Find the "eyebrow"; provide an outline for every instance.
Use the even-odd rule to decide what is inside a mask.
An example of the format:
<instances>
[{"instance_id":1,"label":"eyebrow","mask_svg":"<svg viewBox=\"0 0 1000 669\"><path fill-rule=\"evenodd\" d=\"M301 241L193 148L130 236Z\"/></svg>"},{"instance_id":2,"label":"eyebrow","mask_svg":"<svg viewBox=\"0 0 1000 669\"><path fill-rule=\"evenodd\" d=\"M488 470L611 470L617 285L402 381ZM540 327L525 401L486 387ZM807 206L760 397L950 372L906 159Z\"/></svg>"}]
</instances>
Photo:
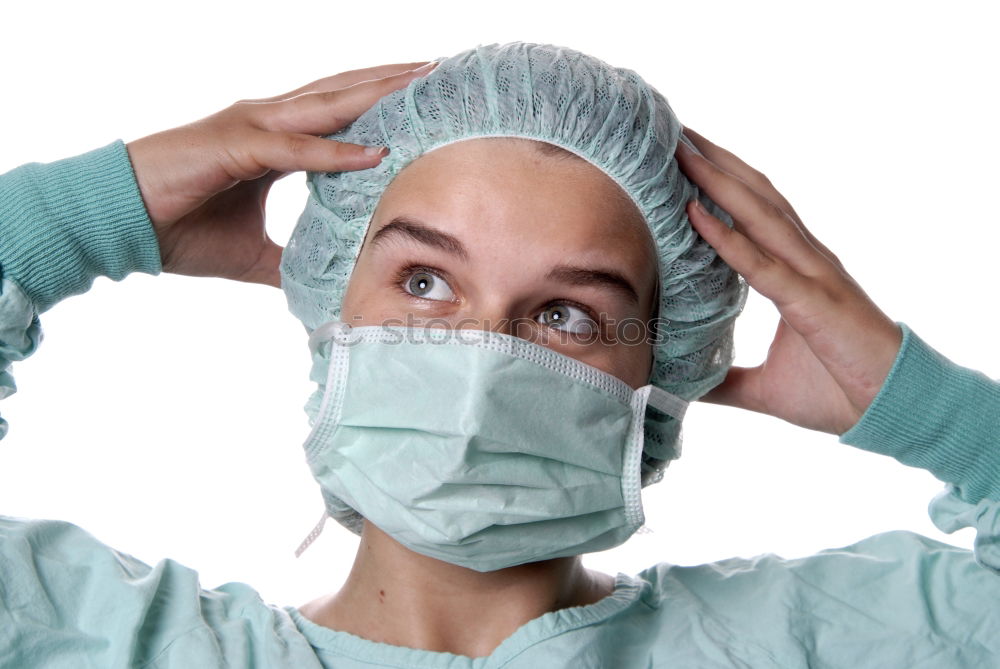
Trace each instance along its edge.
<instances>
[{"instance_id":1,"label":"eyebrow","mask_svg":"<svg viewBox=\"0 0 1000 669\"><path fill-rule=\"evenodd\" d=\"M639 302L637 292L630 282L619 272L608 269L597 269L565 265L558 265L547 274L548 279L576 286L591 286L607 288L617 293L636 306Z\"/></svg>"},{"instance_id":2,"label":"eyebrow","mask_svg":"<svg viewBox=\"0 0 1000 669\"><path fill-rule=\"evenodd\" d=\"M375 233L370 241L374 245L389 238L400 236L438 249L453 255L464 261L469 261L469 253L460 240L449 234L431 227L417 220L401 216L397 216ZM592 268L568 265L559 265L549 270L546 279L576 286L590 286L611 289L634 305L638 305L639 301L637 292L631 282L619 272L612 269L602 268Z\"/></svg>"},{"instance_id":3,"label":"eyebrow","mask_svg":"<svg viewBox=\"0 0 1000 669\"><path fill-rule=\"evenodd\" d=\"M399 216L394 218L387 224L378 230L372 238L371 242L374 246L381 240L394 236L401 236L438 249L458 257L464 261L468 261L469 255L464 245L455 237L447 233L435 229L415 220Z\"/></svg>"}]
</instances>

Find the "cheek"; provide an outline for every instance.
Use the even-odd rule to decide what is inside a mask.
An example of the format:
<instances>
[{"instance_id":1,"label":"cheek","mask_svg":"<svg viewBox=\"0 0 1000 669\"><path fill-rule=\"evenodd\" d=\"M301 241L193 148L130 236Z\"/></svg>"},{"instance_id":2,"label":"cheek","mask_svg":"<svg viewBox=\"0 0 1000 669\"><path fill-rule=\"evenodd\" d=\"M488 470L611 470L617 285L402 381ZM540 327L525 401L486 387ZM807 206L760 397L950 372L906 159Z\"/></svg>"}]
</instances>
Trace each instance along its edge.
<instances>
[{"instance_id":1,"label":"cheek","mask_svg":"<svg viewBox=\"0 0 1000 669\"><path fill-rule=\"evenodd\" d=\"M594 359L585 361L616 376L634 389L647 384L652 370L654 334L649 330L649 320L631 317L618 322L610 322L605 325L604 333L605 343L593 347Z\"/></svg>"},{"instance_id":2,"label":"cheek","mask_svg":"<svg viewBox=\"0 0 1000 669\"><path fill-rule=\"evenodd\" d=\"M625 350L620 357L622 368L620 377L633 388L637 388L647 384L652 366L652 349L650 344L646 342L623 345Z\"/></svg>"},{"instance_id":3,"label":"cheek","mask_svg":"<svg viewBox=\"0 0 1000 669\"><path fill-rule=\"evenodd\" d=\"M634 389L647 384L652 366L652 347L647 340L633 343L619 343L612 345L593 344L582 350L556 349L561 352L597 368L618 378Z\"/></svg>"},{"instance_id":4,"label":"cheek","mask_svg":"<svg viewBox=\"0 0 1000 669\"><path fill-rule=\"evenodd\" d=\"M360 284L358 268L356 266L349 279L347 288L344 295L341 306L341 320L350 322L353 316L359 314L359 294L362 290L359 285Z\"/></svg>"},{"instance_id":5,"label":"cheek","mask_svg":"<svg viewBox=\"0 0 1000 669\"><path fill-rule=\"evenodd\" d=\"M381 307L378 303L379 292L374 284L374 278L371 266L363 255L359 259L350 277L341 308L341 320L355 324L374 324L370 321L377 320L381 315Z\"/></svg>"}]
</instances>

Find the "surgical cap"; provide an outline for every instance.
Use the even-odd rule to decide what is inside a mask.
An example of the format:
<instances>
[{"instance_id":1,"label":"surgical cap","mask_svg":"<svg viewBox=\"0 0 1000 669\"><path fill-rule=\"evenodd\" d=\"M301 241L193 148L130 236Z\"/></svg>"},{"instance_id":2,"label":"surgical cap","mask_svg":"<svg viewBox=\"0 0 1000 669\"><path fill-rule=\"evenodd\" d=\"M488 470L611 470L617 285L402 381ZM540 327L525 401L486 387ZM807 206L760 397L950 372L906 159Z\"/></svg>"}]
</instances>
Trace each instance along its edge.
<instances>
[{"instance_id":1,"label":"surgical cap","mask_svg":"<svg viewBox=\"0 0 1000 669\"><path fill-rule=\"evenodd\" d=\"M643 215L657 248L659 285L652 367L649 382L692 402L722 381L733 359L733 323L746 301L747 285L690 226L684 205L694 197L730 227L733 220L684 176L673 157L679 140L691 147L666 99L630 70L617 68L574 50L548 45L512 43L477 47L442 60L430 74L385 97L346 128L328 137L338 141L389 147L391 152L376 168L336 173L309 173L309 200L285 249L281 263L282 285L291 311L311 331L326 322L339 319L342 300L378 200L396 175L415 159L439 147L459 141L483 137L512 137L536 140L563 147L601 169L628 194ZM659 480L667 463L680 455L681 433L679 421L651 409L646 417L643 484Z\"/></svg>"}]
</instances>

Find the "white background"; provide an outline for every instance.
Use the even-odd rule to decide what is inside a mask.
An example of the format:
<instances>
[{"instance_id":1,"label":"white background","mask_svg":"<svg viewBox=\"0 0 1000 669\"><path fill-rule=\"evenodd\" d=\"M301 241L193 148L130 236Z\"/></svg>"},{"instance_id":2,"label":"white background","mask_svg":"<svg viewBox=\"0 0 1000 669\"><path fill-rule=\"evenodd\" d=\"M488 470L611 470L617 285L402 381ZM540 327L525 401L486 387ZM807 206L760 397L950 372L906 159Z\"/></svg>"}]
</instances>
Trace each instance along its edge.
<instances>
[{"instance_id":1,"label":"white background","mask_svg":"<svg viewBox=\"0 0 1000 669\"><path fill-rule=\"evenodd\" d=\"M684 122L765 172L877 303L955 361L1000 378L995 315L998 169L997 12L995 3L836 3L654 2L579 3L243 2L173 2L148 10L145 3L9 3L0 22L0 173L28 161L50 161L195 120L240 99L274 95L347 68L447 56L483 42L538 41L573 47L639 72L665 95ZM42 316L47 338L36 357L14 367L21 391L2 405L12 431L0 444L0 514L70 519L112 546L152 563L169 556L200 571L205 588L233 580L252 583L268 602L297 605L338 587L349 569L357 540L333 523L301 560L291 554L323 509L300 448L307 431L302 405L311 390L305 334L274 288L184 277L134 275L119 284L100 278L89 293L61 303ZM792 557L850 543L883 530L906 529L971 547L971 530L942 536L926 517L926 504L943 486L929 474L762 415L698 403L688 413L684 456L644 498L651 534L636 536L623 547L585 559L595 569L634 572L660 561L688 564L770 552ZM769 303L753 293L737 328L737 364L761 362L778 319ZM271 236L284 243L305 201L304 175L292 175L275 186L268 209Z\"/></svg>"}]
</instances>

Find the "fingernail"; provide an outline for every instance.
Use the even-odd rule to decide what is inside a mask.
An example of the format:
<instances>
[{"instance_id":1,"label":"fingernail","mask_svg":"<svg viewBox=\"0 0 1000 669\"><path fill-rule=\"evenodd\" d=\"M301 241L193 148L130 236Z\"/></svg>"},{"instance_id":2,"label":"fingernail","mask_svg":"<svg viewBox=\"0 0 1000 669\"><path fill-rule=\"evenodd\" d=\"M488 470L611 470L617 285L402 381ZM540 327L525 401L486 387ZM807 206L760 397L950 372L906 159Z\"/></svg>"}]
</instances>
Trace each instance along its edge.
<instances>
[{"instance_id":1,"label":"fingernail","mask_svg":"<svg viewBox=\"0 0 1000 669\"><path fill-rule=\"evenodd\" d=\"M692 201L696 210L702 214L707 214L707 211L698 199L691 200Z\"/></svg>"},{"instance_id":2,"label":"fingernail","mask_svg":"<svg viewBox=\"0 0 1000 669\"><path fill-rule=\"evenodd\" d=\"M383 157L389 154L389 148L384 146L380 147L374 146L369 146L364 149L364 154L370 156L378 156Z\"/></svg>"}]
</instances>

